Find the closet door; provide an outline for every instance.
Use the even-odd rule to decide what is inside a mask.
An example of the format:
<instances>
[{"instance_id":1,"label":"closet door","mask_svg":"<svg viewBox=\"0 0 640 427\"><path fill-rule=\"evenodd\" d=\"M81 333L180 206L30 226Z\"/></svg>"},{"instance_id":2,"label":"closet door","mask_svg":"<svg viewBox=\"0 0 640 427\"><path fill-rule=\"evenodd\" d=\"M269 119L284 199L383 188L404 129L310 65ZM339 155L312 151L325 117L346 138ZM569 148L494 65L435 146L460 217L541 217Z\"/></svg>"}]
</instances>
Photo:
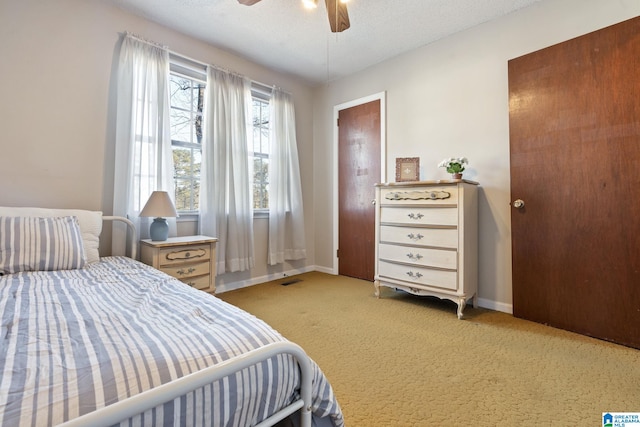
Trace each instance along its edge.
<instances>
[{"instance_id":1,"label":"closet door","mask_svg":"<svg viewBox=\"0 0 640 427\"><path fill-rule=\"evenodd\" d=\"M630 346L640 348L640 197L640 43L640 17L630 20L509 61L510 135L511 162L513 306L515 316Z\"/></svg>"},{"instance_id":2,"label":"closet door","mask_svg":"<svg viewBox=\"0 0 640 427\"><path fill-rule=\"evenodd\" d=\"M381 100L376 100L339 111L338 133L339 137L338 162L339 185L338 204L339 251L338 258L339 274L371 281L374 280L375 262L375 206L371 204L375 197L375 184L380 182L381 158Z\"/></svg>"}]
</instances>

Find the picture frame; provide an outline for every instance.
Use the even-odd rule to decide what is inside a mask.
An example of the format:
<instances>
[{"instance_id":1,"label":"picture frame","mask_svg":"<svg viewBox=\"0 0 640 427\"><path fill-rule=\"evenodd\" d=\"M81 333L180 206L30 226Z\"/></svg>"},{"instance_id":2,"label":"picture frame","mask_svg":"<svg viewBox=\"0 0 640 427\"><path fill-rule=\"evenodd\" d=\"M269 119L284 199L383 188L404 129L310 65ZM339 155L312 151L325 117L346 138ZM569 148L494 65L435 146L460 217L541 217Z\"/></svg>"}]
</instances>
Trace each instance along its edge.
<instances>
[{"instance_id":1,"label":"picture frame","mask_svg":"<svg viewBox=\"0 0 640 427\"><path fill-rule=\"evenodd\" d=\"M396 158L396 182L402 182L419 181L419 157L409 157L405 158Z\"/></svg>"}]
</instances>

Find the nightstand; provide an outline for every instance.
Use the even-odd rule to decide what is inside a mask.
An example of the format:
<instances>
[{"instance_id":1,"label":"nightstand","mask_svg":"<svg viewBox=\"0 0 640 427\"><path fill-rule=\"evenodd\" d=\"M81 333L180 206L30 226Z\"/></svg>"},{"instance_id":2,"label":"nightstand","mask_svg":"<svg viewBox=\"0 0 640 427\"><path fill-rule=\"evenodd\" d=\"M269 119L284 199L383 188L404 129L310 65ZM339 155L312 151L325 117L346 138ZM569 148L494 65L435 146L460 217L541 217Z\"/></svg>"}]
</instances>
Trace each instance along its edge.
<instances>
[{"instance_id":1,"label":"nightstand","mask_svg":"<svg viewBox=\"0 0 640 427\"><path fill-rule=\"evenodd\" d=\"M147 239L141 240L141 261L176 278L197 289L211 293L215 293L216 260L215 251L217 239L211 237L198 235L198 236L173 237L163 241L154 241Z\"/></svg>"}]
</instances>

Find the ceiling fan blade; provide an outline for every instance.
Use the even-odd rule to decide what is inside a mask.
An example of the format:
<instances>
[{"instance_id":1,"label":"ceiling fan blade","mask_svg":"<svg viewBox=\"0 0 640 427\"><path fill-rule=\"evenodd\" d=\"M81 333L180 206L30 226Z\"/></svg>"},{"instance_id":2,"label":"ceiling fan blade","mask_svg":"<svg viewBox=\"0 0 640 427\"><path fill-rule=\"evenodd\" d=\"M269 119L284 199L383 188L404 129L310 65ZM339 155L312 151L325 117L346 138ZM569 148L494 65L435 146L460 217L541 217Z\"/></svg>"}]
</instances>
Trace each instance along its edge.
<instances>
[{"instance_id":1,"label":"ceiling fan blade","mask_svg":"<svg viewBox=\"0 0 640 427\"><path fill-rule=\"evenodd\" d=\"M239 3L245 5L249 6L254 4L262 0L238 0Z\"/></svg>"},{"instance_id":2,"label":"ceiling fan blade","mask_svg":"<svg viewBox=\"0 0 640 427\"><path fill-rule=\"evenodd\" d=\"M326 5L331 29L331 31L335 33L344 31L350 27L350 23L347 9L347 5L338 0L325 0Z\"/></svg>"}]
</instances>

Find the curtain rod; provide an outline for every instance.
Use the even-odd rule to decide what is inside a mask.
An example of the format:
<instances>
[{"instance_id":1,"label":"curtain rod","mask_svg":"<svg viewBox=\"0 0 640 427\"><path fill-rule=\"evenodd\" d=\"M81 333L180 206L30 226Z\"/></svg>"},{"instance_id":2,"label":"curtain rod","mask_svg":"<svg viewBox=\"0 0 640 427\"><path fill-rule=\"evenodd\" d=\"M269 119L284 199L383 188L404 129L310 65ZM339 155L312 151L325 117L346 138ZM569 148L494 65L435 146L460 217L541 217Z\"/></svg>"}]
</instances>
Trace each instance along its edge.
<instances>
[{"instance_id":1,"label":"curtain rod","mask_svg":"<svg viewBox=\"0 0 640 427\"><path fill-rule=\"evenodd\" d=\"M210 66L219 70L244 77L247 77L241 74L216 65L204 63L204 62L171 50L169 47L144 38L136 34L126 31L125 35L129 36L137 40L167 50L170 55L189 61L202 66L206 68ZM274 85L270 85L250 78L251 83L260 86L264 90L272 91L276 89L291 95L290 93L281 89L281 88ZM202 70L193 70L197 72Z\"/></svg>"},{"instance_id":2,"label":"curtain rod","mask_svg":"<svg viewBox=\"0 0 640 427\"><path fill-rule=\"evenodd\" d=\"M127 31L123 34L137 40L151 45L168 51L169 50L167 46L158 43L144 38L134 33Z\"/></svg>"}]
</instances>

